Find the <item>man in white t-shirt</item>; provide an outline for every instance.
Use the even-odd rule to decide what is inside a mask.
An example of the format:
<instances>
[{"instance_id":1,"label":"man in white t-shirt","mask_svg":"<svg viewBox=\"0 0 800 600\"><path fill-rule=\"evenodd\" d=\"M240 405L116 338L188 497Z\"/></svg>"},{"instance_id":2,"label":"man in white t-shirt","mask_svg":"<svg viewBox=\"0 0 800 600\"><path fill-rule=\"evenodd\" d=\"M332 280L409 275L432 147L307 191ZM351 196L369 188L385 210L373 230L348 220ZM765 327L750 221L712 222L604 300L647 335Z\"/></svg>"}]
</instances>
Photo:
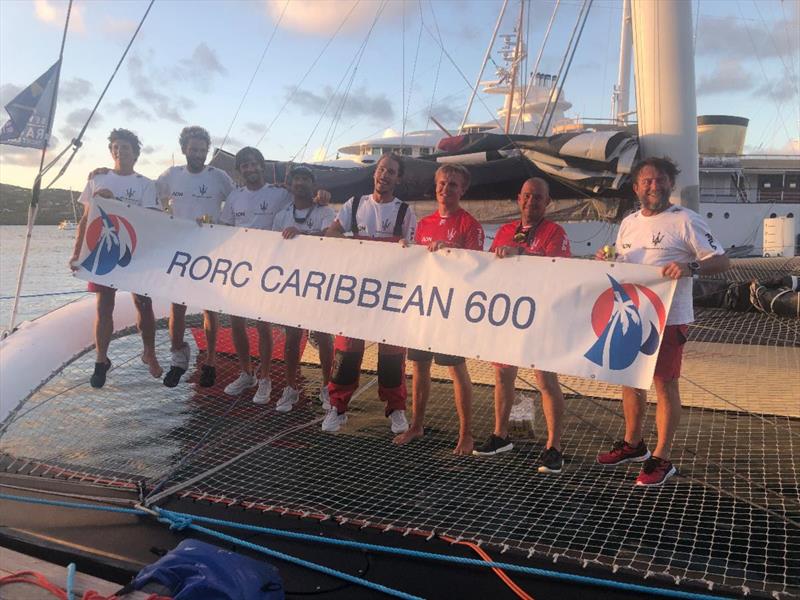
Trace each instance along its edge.
<instances>
[{"instance_id":1,"label":"man in white t-shirt","mask_svg":"<svg viewBox=\"0 0 800 600\"><path fill-rule=\"evenodd\" d=\"M159 199L164 207L170 210L174 218L209 223L219 223L222 204L235 187L233 181L224 171L205 164L211 142L209 132L202 127L190 126L181 131L179 139L181 150L186 158L186 165L170 167L163 172L156 182ZM172 303L169 323L171 346L171 365L162 383L168 387L175 387L189 367L190 353L189 345L184 341L186 305ZM218 326L218 316L214 311L204 310L204 330L208 349L198 382L201 387L212 387L216 379L216 345Z\"/></svg>"},{"instance_id":2,"label":"man in white t-shirt","mask_svg":"<svg viewBox=\"0 0 800 600\"><path fill-rule=\"evenodd\" d=\"M228 197L220 215L220 222L226 225L254 229L272 230L276 215L292 204L292 196L285 188L267 184L264 157L258 149L251 147L244 147L235 155L235 167L245 183L244 187L235 188ZM270 377L272 348L271 324L261 321L255 323L259 336L259 349L260 369L257 375L253 373L245 318L231 315L231 332L241 370L239 377L224 388L225 394L238 395L247 389L259 385L252 401L257 404L266 404L270 399L272 384ZM322 206L329 204L330 194L324 190L318 190L315 201Z\"/></svg>"},{"instance_id":3,"label":"man in white t-shirt","mask_svg":"<svg viewBox=\"0 0 800 600\"><path fill-rule=\"evenodd\" d=\"M415 238L416 218L412 209L393 195L404 171L404 165L401 157L393 154L384 154L376 165L374 176L374 190L372 194L349 199L342 207L336 219L326 232L328 236L341 237L350 232L354 238L396 242L402 238L409 242ZM334 345L335 357L331 381L328 387L331 407L322 424L322 431L337 432L347 420L346 412L349 401L357 388L364 351L364 341L336 335ZM409 426L405 413L407 392L405 374L405 348L384 344L378 344L378 396L386 403L385 414L389 418L391 431L396 434L407 432Z\"/></svg>"},{"instance_id":4,"label":"man in white t-shirt","mask_svg":"<svg viewBox=\"0 0 800 600\"><path fill-rule=\"evenodd\" d=\"M663 276L678 280L659 351L654 378L657 397L656 422L658 443L651 455L643 439L643 424L647 400L647 391L623 386L623 410L625 417L625 437L613 445L609 452L598 454L597 461L603 465L616 465L631 462L644 462L643 467L636 481L639 486L659 486L678 472L669 459L675 432L680 420L681 407L678 382L682 359L683 346L687 339L688 326L693 320L692 278L697 275L711 275L728 270L730 262L719 242L714 238L704 220L694 211L670 203L669 198L679 172L674 163L665 158L649 158L637 164L631 172L633 187L642 208L625 218L620 226L615 246L619 256L613 258L601 250L595 258L661 266Z\"/></svg>"},{"instance_id":5,"label":"man in white t-shirt","mask_svg":"<svg viewBox=\"0 0 800 600\"><path fill-rule=\"evenodd\" d=\"M98 196L119 201L148 209L160 210L154 181L134 172L134 166L140 154L141 142L133 132L125 129L114 129L109 136L109 149L114 162L114 169L90 178L79 200L84 206L84 211L77 230L73 254L70 260L70 268L74 271L78 269L77 261L86 236L89 206L93 197ZM89 282L88 290L96 293L97 311L95 323L96 363L90 383L93 388L101 388L105 383L107 373L111 365L107 352L114 329L113 318L116 289ZM142 361L147 365L152 377L160 377L162 373L155 351L155 320L151 299L134 293L133 298L138 317L137 322L143 341ZM101 227L90 224L90 244L104 244L102 237L104 229L111 229L117 243L122 243L126 235L120 235L121 223L108 222Z\"/></svg>"},{"instance_id":6,"label":"man in white t-shirt","mask_svg":"<svg viewBox=\"0 0 800 600\"><path fill-rule=\"evenodd\" d=\"M289 175L289 188L293 197L292 203L276 215L273 225L273 230L282 232L283 238L288 240L300 235L312 235L321 236L337 216L330 206L319 206L313 203L315 179L312 169L304 166L299 166L292 169ZM280 412L289 412L300 397L298 378L299 372L301 329L295 327L285 326L285 339L284 356L287 384L280 399L276 402L276 410ZM318 349L322 374L322 384L319 397L324 409L329 410L330 406L327 386L329 382L333 358L333 340L330 334L319 332L309 332L316 340Z\"/></svg>"}]
</instances>

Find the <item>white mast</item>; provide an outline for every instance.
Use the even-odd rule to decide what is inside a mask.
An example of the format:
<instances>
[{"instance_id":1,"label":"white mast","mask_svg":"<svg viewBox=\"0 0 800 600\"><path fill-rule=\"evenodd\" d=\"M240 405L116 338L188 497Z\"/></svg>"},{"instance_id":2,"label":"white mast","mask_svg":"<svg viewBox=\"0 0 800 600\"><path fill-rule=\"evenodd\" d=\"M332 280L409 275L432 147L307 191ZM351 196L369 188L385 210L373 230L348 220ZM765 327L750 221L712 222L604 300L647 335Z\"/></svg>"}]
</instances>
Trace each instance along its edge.
<instances>
[{"instance_id":1,"label":"white mast","mask_svg":"<svg viewBox=\"0 0 800 600\"><path fill-rule=\"evenodd\" d=\"M626 125L628 120L629 112L630 79L631 65L632 37L631 0L623 0L623 6L621 26L618 79L612 97L612 113L611 118L621 125Z\"/></svg>"},{"instance_id":2,"label":"white mast","mask_svg":"<svg viewBox=\"0 0 800 600\"><path fill-rule=\"evenodd\" d=\"M642 157L668 156L675 161L681 171L670 201L697 211L699 182L694 56L692 29L691 3L683 0L632 0L632 7L639 142Z\"/></svg>"}]
</instances>

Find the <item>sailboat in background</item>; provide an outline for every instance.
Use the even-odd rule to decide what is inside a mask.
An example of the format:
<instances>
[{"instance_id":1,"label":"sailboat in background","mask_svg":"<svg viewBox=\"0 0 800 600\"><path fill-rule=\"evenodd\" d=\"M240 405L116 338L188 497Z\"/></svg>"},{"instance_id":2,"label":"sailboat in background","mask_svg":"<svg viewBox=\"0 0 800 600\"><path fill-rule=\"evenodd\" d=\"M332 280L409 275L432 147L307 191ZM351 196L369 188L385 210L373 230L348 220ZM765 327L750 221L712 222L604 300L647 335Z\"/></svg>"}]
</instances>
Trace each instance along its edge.
<instances>
[{"instance_id":1,"label":"sailboat in background","mask_svg":"<svg viewBox=\"0 0 800 600\"><path fill-rule=\"evenodd\" d=\"M73 220L66 219L61 221L58 226L59 229L65 231L73 231L77 229L78 222L78 218L75 198L74 197L74 193L72 189L69 190L70 196L70 200L73 213Z\"/></svg>"}]
</instances>

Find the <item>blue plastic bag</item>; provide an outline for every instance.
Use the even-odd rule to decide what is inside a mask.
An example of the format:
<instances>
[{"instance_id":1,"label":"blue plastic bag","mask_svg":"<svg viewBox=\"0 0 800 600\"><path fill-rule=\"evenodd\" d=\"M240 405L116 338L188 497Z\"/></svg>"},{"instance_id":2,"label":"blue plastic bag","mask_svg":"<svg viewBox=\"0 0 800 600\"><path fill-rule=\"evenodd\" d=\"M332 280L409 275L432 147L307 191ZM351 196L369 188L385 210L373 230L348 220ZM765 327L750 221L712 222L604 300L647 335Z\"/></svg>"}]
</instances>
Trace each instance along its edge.
<instances>
[{"instance_id":1,"label":"blue plastic bag","mask_svg":"<svg viewBox=\"0 0 800 600\"><path fill-rule=\"evenodd\" d=\"M195 539L186 539L156 562L143 568L136 576L130 588L171 596L176 600L284 600L283 583L278 571L274 566Z\"/></svg>"}]
</instances>

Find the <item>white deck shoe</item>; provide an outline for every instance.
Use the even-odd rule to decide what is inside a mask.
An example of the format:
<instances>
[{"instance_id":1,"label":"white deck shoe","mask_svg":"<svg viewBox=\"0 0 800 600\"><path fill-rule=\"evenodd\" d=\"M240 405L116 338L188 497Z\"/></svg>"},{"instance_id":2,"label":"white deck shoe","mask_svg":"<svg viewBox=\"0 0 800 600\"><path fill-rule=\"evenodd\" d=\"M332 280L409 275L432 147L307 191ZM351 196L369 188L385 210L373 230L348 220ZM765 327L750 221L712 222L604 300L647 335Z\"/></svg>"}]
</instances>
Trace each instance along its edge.
<instances>
[{"instance_id":1,"label":"white deck shoe","mask_svg":"<svg viewBox=\"0 0 800 600\"><path fill-rule=\"evenodd\" d=\"M404 433L410 428L406 417L405 411L398 410L394 410L389 416L391 431L396 434Z\"/></svg>"},{"instance_id":2,"label":"white deck shoe","mask_svg":"<svg viewBox=\"0 0 800 600\"><path fill-rule=\"evenodd\" d=\"M300 391L288 386L286 386L283 391L281 398L277 401L275 410L282 413L287 413L291 411L294 405L299 399L300 395Z\"/></svg>"},{"instance_id":3,"label":"white deck shoe","mask_svg":"<svg viewBox=\"0 0 800 600\"><path fill-rule=\"evenodd\" d=\"M330 399L329 392L327 386L323 386L320 390L319 398L323 409L327 411L331 409Z\"/></svg>"},{"instance_id":4,"label":"white deck shoe","mask_svg":"<svg viewBox=\"0 0 800 600\"><path fill-rule=\"evenodd\" d=\"M337 409L332 407L328 411L322 423L322 431L327 432L336 432L340 430L342 426L347 422L347 413L339 415Z\"/></svg>"},{"instance_id":5,"label":"white deck shoe","mask_svg":"<svg viewBox=\"0 0 800 600\"><path fill-rule=\"evenodd\" d=\"M232 395L238 395L248 388L255 386L257 382L254 376L245 372L241 372L238 378L226 386L224 389L225 394Z\"/></svg>"},{"instance_id":6,"label":"white deck shoe","mask_svg":"<svg viewBox=\"0 0 800 600\"><path fill-rule=\"evenodd\" d=\"M183 369L184 371L188 370L191 354L191 350L188 344L184 343L182 347L177 350L171 350L171 366Z\"/></svg>"},{"instance_id":7,"label":"white deck shoe","mask_svg":"<svg viewBox=\"0 0 800 600\"><path fill-rule=\"evenodd\" d=\"M265 404L269 402L271 393L272 384L271 379L261 378L263 379L258 379L258 388L253 398L253 403L258 404Z\"/></svg>"}]
</instances>

